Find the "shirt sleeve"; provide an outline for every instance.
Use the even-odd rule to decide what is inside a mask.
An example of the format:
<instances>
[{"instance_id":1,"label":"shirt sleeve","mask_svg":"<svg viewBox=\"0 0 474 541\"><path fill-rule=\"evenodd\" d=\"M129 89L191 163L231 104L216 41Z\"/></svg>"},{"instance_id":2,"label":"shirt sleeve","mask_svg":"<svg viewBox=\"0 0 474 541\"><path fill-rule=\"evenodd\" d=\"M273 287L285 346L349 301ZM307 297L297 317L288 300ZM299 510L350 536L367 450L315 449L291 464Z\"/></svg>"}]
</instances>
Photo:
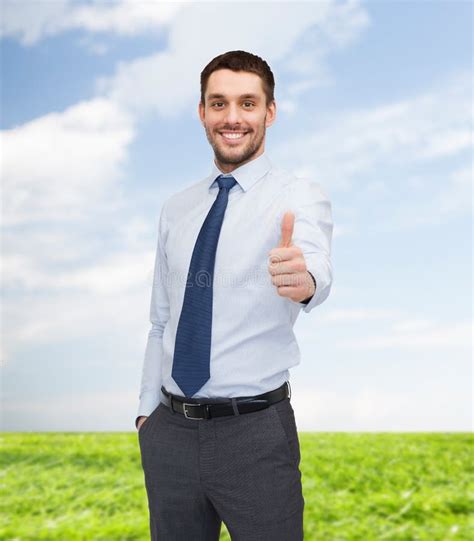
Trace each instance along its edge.
<instances>
[{"instance_id":1,"label":"shirt sleeve","mask_svg":"<svg viewBox=\"0 0 474 541\"><path fill-rule=\"evenodd\" d=\"M308 313L315 307L323 302L329 295L332 283L333 275L331 259L331 248L333 228L332 209L330 199L319 183L308 179L299 178L291 183L290 194L287 210L291 210L295 215L295 221L293 237L293 244L301 248L306 262L307 269L313 277L316 284L316 289L314 294L307 304L299 303L303 311Z\"/></svg>"},{"instance_id":2,"label":"shirt sleeve","mask_svg":"<svg viewBox=\"0 0 474 541\"><path fill-rule=\"evenodd\" d=\"M165 236L168 230L164 204L160 213L158 237L154 267L150 309L150 315L151 329L149 330L142 369L141 383L139 397L139 405L135 422L136 427L139 416L149 416L159 403L161 389L162 339L165 326L169 318L169 298L167 289L168 265L164 245Z\"/></svg>"}]
</instances>

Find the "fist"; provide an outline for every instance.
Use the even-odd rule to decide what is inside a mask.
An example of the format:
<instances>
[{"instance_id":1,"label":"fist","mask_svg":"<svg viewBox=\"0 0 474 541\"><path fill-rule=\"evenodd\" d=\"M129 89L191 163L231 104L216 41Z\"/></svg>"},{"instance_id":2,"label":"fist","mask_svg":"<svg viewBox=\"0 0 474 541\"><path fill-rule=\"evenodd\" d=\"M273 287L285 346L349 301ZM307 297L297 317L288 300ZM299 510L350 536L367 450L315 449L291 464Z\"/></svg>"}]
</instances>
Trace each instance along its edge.
<instances>
[{"instance_id":1,"label":"fist","mask_svg":"<svg viewBox=\"0 0 474 541\"><path fill-rule=\"evenodd\" d=\"M286 212L283 218L281 226L281 239L278 247L272 249L269 253L269 264L268 268L273 284L276 288L278 295L289 298L295 302L301 302L312 296L315 292L315 287L313 279L307 270L305 258L301 249L293 244L292 240L295 216L292 212Z\"/></svg>"}]
</instances>

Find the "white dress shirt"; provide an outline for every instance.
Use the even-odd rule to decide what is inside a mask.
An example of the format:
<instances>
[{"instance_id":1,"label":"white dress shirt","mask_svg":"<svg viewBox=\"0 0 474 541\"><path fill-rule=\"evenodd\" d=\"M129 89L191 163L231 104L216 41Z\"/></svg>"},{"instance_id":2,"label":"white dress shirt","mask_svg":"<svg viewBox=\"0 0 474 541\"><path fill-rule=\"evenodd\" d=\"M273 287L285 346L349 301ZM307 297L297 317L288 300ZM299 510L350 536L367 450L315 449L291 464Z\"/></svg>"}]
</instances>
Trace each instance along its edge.
<instances>
[{"instance_id":1,"label":"white dress shirt","mask_svg":"<svg viewBox=\"0 0 474 541\"><path fill-rule=\"evenodd\" d=\"M253 396L275 389L289 379L289 368L300 363L300 351L292 328L301 310L308 313L328 297L332 283L331 248L333 225L330 201L318 183L308 179L302 179L283 169L274 167L266 152L231 172L237 183L230 191L216 252L213 285L212 337L210 359L210 378L193 397L224 397ZM213 161L211 174L168 198L161 209L150 309L151 324L145 351L137 416L149 416L163 398L161 390L162 384L169 393L184 396L171 375L177 327L182 308L191 257L199 231L219 191L216 179L222 173ZM278 295L268 270L269 251L280 244L282 217L287 210L295 214L293 244L301 248L309 271L316 280L316 291L308 304L302 304Z\"/></svg>"}]
</instances>

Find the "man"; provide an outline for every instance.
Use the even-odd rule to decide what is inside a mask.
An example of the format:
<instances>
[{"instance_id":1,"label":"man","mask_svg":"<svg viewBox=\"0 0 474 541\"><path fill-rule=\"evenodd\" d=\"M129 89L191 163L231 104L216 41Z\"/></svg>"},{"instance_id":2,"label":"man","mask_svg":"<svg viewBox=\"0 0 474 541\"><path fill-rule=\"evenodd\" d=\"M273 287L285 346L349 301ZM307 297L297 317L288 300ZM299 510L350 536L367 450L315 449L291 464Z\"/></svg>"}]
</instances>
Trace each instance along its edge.
<instances>
[{"instance_id":1,"label":"man","mask_svg":"<svg viewBox=\"0 0 474 541\"><path fill-rule=\"evenodd\" d=\"M151 327L145 352L138 415L136 420L149 507L151 540L167 541L218 541L222 520L226 525L233 541L295 541L303 539L303 508L299 442L289 391L289 368L300 363L300 353L292 328L300 311L309 312L328 297L332 280L330 256L333 223L330 202L317 183L301 179L273 166L264 149L266 129L275 121L274 77L267 63L259 57L243 51L231 51L214 58L201 73L201 100L198 114L214 153L211 175L167 199L161 210L150 313Z\"/></svg>"}]
</instances>

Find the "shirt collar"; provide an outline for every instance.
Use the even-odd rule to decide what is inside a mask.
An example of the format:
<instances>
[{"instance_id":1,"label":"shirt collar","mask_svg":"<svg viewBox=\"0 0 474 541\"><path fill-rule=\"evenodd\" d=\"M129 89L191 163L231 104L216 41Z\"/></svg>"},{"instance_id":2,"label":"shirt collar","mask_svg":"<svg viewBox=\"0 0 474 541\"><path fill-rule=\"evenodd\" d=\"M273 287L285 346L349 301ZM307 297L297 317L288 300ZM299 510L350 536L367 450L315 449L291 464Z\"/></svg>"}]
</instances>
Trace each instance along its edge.
<instances>
[{"instance_id":1,"label":"shirt collar","mask_svg":"<svg viewBox=\"0 0 474 541\"><path fill-rule=\"evenodd\" d=\"M247 191L272 168L272 163L266 153L264 151L260 156L238 167L230 173L241 187L243 191ZM213 159L212 170L209 179L209 190L215 186L217 186L216 178L220 175L224 174L217 166Z\"/></svg>"}]
</instances>

